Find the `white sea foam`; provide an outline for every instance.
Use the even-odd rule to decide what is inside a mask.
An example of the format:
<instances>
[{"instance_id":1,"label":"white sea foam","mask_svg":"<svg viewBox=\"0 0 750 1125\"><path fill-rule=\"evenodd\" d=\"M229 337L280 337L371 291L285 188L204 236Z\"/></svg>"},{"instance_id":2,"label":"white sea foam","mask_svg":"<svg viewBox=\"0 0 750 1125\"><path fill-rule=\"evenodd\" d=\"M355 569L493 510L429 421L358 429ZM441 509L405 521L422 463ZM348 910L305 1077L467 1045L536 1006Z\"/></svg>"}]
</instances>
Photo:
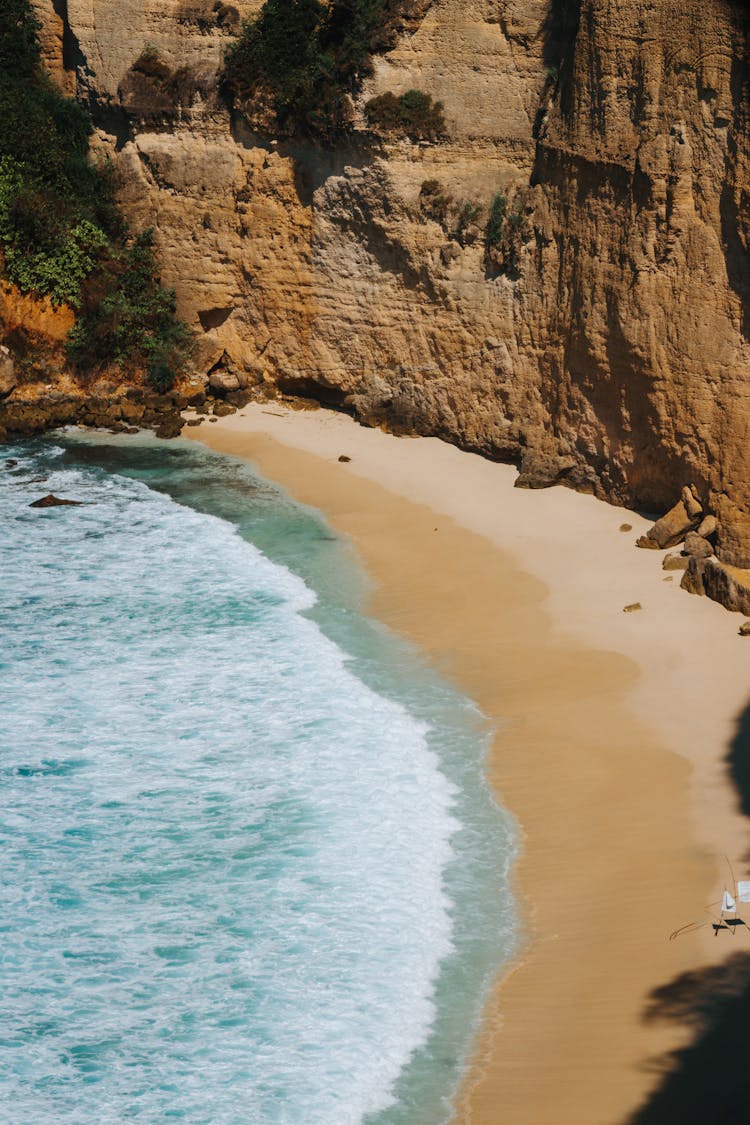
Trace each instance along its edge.
<instances>
[{"instance_id":1,"label":"white sea foam","mask_svg":"<svg viewBox=\"0 0 750 1125\"><path fill-rule=\"evenodd\" d=\"M453 790L428 746L426 728L398 704L373 692L352 673L343 654L307 616L315 595L298 577L270 561L221 520L194 512L132 480L56 467L49 450L15 468L0 493L2 591L0 595L2 730L0 836L4 858L0 888L2 1048L0 1098L16 1123L159 1121L351 1125L391 1104L396 1080L415 1048L426 1041L434 1015L434 988L441 961L451 949L451 923L443 876L451 851ZM83 507L31 511L28 502L47 490L87 501ZM29 483L41 467L51 474L44 483Z\"/></svg>"}]
</instances>

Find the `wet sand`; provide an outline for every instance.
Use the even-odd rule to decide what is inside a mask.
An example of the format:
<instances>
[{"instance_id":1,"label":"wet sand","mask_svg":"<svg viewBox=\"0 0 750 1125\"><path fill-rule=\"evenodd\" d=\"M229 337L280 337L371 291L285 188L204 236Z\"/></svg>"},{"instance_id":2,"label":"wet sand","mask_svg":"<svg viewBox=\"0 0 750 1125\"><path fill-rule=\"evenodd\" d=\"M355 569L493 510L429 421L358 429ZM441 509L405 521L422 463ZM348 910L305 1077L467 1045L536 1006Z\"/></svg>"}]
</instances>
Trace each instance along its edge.
<instances>
[{"instance_id":1,"label":"wet sand","mask_svg":"<svg viewBox=\"0 0 750 1125\"><path fill-rule=\"evenodd\" d=\"M520 956L500 972L477 1029L475 1054L456 1099L455 1121L477 1125L619 1125L635 1112L658 1081L655 1058L688 1042L687 1030L643 1021L649 994L681 973L750 947L750 935L715 939L709 926L671 942L669 932L701 914L729 881L725 853L741 879L747 831L724 762L736 719L750 697L750 640L737 637L739 618L707 600L688 596L661 569L659 552L635 550L634 541L649 521L563 488L528 493L514 488L515 470L457 450L435 439L406 439L362 428L343 415L254 405L235 415L184 432L217 450L247 458L300 501L320 509L336 530L351 538L373 583L369 611L422 648L437 667L479 704L497 731L487 770L500 801L518 819L521 853L513 873L521 934ZM624 614L623 606L639 602L643 608Z\"/></svg>"}]
</instances>

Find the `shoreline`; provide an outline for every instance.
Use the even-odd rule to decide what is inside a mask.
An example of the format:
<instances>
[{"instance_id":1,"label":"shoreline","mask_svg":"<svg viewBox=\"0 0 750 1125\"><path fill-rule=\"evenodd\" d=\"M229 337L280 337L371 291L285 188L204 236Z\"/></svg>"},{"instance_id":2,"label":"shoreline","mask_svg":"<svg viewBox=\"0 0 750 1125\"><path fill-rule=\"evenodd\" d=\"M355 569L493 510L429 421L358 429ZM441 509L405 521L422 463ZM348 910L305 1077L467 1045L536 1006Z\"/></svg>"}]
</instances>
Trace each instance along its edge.
<instances>
[{"instance_id":1,"label":"shoreline","mask_svg":"<svg viewBox=\"0 0 750 1125\"><path fill-rule=\"evenodd\" d=\"M642 1021L649 994L683 972L711 964L744 946L714 940L710 928L669 943L669 934L722 894L724 852L741 878L747 828L724 764L734 723L748 697L736 617L712 602L686 594L661 571L658 552L635 550L634 539L650 525L642 517L559 487L536 493L513 489L515 471L429 438L401 438L362 428L346 416L322 410L302 412L256 404L218 422L185 431L185 436L251 461L303 503L319 508L335 529L351 540L374 583L368 611L419 646L436 666L477 702L497 733L486 771L495 793L519 824L520 851L511 882L522 912L520 955L494 986L484 1011L471 1066L456 1100L455 1121L468 1125L624 1125L658 1082L653 1059L687 1044L686 1030ZM626 614L622 607L640 600L643 610Z\"/></svg>"}]
</instances>

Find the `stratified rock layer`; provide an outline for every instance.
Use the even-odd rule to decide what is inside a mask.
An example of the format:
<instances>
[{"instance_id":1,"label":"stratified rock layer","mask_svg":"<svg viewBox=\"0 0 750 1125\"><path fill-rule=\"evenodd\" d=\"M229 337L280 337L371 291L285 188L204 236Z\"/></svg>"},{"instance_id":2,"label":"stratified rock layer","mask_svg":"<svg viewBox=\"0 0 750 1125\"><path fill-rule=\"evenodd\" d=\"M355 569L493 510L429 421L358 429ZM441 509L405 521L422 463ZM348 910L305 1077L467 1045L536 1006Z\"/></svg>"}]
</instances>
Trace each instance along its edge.
<instances>
[{"instance_id":1,"label":"stratified rock layer","mask_svg":"<svg viewBox=\"0 0 750 1125\"><path fill-rule=\"evenodd\" d=\"M677 502L684 481L694 482L705 507L719 517L718 555L741 566L750 563L750 457L747 452L750 300L750 144L747 54L750 15L745 5L724 0L551 0L434 0L417 27L376 63L358 102L360 130L332 147L257 135L221 103L214 75L233 31L210 1L69 0L63 29L49 0L39 0L51 70L76 86L98 115L100 147L115 156L122 178L122 201L134 225L154 226L166 282L176 288L182 313L198 331L203 370L309 395L404 431L436 434L487 455L521 461L523 482L532 487L560 481L618 500L664 510ZM376 143L366 137L361 109L368 97L418 87L444 103L450 138L438 144ZM191 68L185 103L149 115L135 96L131 68L148 44L172 70ZM498 244L487 253L482 232L492 198L501 191L507 200L506 222ZM425 207L424 181L436 182L448 208ZM261 7L257 0L235 5L243 16Z\"/></svg>"}]
</instances>

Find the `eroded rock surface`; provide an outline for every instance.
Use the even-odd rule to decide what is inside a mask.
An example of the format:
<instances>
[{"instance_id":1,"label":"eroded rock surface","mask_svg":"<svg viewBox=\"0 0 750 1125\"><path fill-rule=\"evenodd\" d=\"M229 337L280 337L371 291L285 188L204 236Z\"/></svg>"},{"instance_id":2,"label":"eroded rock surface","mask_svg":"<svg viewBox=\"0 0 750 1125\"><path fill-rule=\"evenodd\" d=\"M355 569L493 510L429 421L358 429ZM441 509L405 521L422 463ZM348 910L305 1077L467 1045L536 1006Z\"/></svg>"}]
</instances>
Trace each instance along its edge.
<instances>
[{"instance_id":1,"label":"eroded rock surface","mask_svg":"<svg viewBox=\"0 0 750 1125\"><path fill-rule=\"evenodd\" d=\"M701 558L691 557L680 586L690 593L706 596L722 604L731 611L750 614L750 571L738 569L720 562L715 558Z\"/></svg>"},{"instance_id":2,"label":"eroded rock surface","mask_svg":"<svg viewBox=\"0 0 750 1125\"><path fill-rule=\"evenodd\" d=\"M450 137L436 144L370 144L362 131L330 147L258 134L225 109L212 78L234 30L208 1L69 0L63 29L58 5L38 0L51 69L95 108L101 150L114 156L122 183L121 199L134 226L155 226L165 282L177 290L181 313L199 333L202 370L245 372L248 383L307 395L402 431L434 434L493 457L517 459L529 487L557 482L662 512L679 501L682 482L694 480L702 505L718 517L717 552L730 563L750 564L750 341L750 142L747 55L750 10L738 0L550 0L435 0L375 67L356 106L360 127L364 101L378 94L420 88L443 102ZM186 67L196 81L147 122L132 69L147 44L154 47L172 73ZM491 201L501 191L508 214L498 243L488 252L482 232ZM424 182L437 183L448 211L425 206ZM482 209L480 220L462 223L458 218L465 203ZM243 17L261 6L255 1L234 5Z\"/></svg>"}]
</instances>

